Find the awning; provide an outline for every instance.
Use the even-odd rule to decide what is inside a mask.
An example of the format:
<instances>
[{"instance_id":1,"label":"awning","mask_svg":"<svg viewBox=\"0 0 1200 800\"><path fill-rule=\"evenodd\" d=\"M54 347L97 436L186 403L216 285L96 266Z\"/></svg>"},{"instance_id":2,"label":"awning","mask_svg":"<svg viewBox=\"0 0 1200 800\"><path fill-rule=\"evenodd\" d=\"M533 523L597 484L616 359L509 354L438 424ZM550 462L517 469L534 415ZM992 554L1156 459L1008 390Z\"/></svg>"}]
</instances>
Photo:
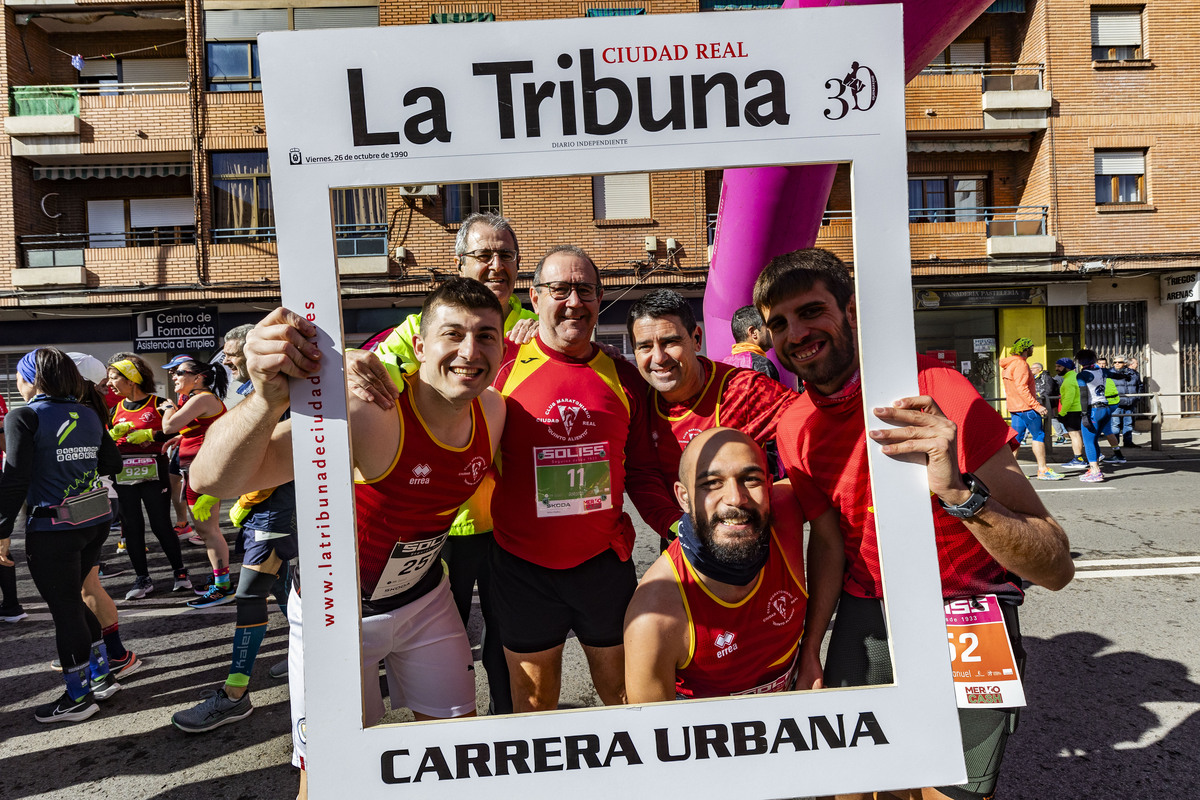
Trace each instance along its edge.
<instances>
[{"instance_id":1,"label":"awning","mask_svg":"<svg viewBox=\"0 0 1200 800\"><path fill-rule=\"evenodd\" d=\"M166 177L187 176L192 173L191 163L160 163L154 164L105 165L72 165L35 167L33 173L34 179L68 180L75 179L143 177Z\"/></svg>"},{"instance_id":2,"label":"awning","mask_svg":"<svg viewBox=\"0 0 1200 800\"><path fill-rule=\"evenodd\" d=\"M940 140L910 140L907 144L907 151L911 153L946 152L1029 152L1030 145L1028 137L1021 139L1008 139Z\"/></svg>"}]
</instances>

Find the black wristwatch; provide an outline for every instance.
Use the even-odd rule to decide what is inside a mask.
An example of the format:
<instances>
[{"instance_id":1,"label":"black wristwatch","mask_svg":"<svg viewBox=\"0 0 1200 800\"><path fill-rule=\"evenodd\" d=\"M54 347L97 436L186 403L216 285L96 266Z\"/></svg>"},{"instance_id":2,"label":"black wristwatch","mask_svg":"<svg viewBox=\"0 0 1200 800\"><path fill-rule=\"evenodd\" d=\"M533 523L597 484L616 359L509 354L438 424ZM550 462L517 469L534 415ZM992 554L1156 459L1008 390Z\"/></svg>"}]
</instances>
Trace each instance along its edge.
<instances>
[{"instance_id":1,"label":"black wristwatch","mask_svg":"<svg viewBox=\"0 0 1200 800\"><path fill-rule=\"evenodd\" d=\"M948 505L938 497L939 502L942 508L947 514L960 519L969 519L977 515L982 509L990 495L989 490L978 477L971 473L962 473L962 478L971 494L964 502L958 505Z\"/></svg>"}]
</instances>

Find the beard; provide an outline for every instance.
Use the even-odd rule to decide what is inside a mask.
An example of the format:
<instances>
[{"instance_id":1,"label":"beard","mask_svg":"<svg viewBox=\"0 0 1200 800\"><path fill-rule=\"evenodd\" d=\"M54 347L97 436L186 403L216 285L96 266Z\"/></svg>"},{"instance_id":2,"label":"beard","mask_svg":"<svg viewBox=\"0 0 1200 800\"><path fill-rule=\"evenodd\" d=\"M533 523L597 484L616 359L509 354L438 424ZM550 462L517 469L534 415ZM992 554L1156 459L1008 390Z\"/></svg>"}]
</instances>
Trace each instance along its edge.
<instances>
[{"instance_id":1,"label":"beard","mask_svg":"<svg viewBox=\"0 0 1200 800\"><path fill-rule=\"evenodd\" d=\"M848 319L844 318L840 331L826 340L828 344L822 358L811 364L796 364L788 353L776 347L776 352L781 363L790 371L807 383L815 385L826 385L837 379L850 370L857 360L857 354L854 342L854 333Z\"/></svg>"},{"instance_id":2,"label":"beard","mask_svg":"<svg viewBox=\"0 0 1200 800\"><path fill-rule=\"evenodd\" d=\"M718 563L730 567L744 567L760 560L769 547L770 541L770 521L753 509L744 509L704 519L692 513L692 517L697 537L711 558ZM714 540L714 528L721 522L735 524L749 523L756 532L758 536L732 541L718 542Z\"/></svg>"}]
</instances>

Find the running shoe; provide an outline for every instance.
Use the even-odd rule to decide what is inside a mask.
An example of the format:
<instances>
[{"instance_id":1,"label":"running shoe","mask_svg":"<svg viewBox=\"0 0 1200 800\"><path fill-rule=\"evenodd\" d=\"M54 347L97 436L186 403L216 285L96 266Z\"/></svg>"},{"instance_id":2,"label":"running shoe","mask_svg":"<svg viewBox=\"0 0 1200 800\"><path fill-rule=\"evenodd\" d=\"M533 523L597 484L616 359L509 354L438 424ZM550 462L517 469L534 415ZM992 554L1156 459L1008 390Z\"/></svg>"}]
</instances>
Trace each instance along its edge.
<instances>
[{"instance_id":1,"label":"running shoe","mask_svg":"<svg viewBox=\"0 0 1200 800\"><path fill-rule=\"evenodd\" d=\"M125 597L126 600L142 599L155 590L151 579L147 576L139 576L135 578L133 586L127 593Z\"/></svg>"},{"instance_id":2,"label":"running shoe","mask_svg":"<svg viewBox=\"0 0 1200 800\"><path fill-rule=\"evenodd\" d=\"M1113 454L1107 459L1106 463L1115 464L1123 464L1127 463L1127 460L1119 450L1114 450Z\"/></svg>"},{"instance_id":3,"label":"running shoe","mask_svg":"<svg viewBox=\"0 0 1200 800\"><path fill-rule=\"evenodd\" d=\"M125 553L127 550L126 543L123 537L118 539L117 546L117 553Z\"/></svg>"},{"instance_id":4,"label":"running shoe","mask_svg":"<svg viewBox=\"0 0 1200 800\"><path fill-rule=\"evenodd\" d=\"M244 693L239 700L232 700L225 694L223 687L209 692L204 692L205 699L192 708L172 714L172 723L182 731L190 733L202 733L245 718L253 712L249 692Z\"/></svg>"},{"instance_id":5,"label":"running shoe","mask_svg":"<svg viewBox=\"0 0 1200 800\"><path fill-rule=\"evenodd\" d=\"M210 585L204 595L188 601L186 605L191 608L198 609L206 608L233 602L235 597L232 587L223 589L215 585Z\"/></svg>"},{"instance_id":6,"label":"running shoe","mask_svg":"<svg viewBox=\"0 0 1200 800\"><path fill-rule=\"evenodd\" d=\"M194 533L182 539L184 541L192 545L202 547L206 547L204 540L197 534Z\"/></svg>"},{"instance_id":7,"label":"running shoe","mask_svg":"<svg viewBox=\"0 0 1200 800\"><path fill-rule=\"evenodd\" d=\"M1083 482L1093 483L1104 482L1105 480L1103 473L1098 471L1094 472L1090 472L1090 471L1081 476L1079 480Z\"/></svg>"},{"instance_id":8,"label":"running shoe","mask_svg":"<svg viewBox=\"0 0 1200 800\"><path fill-rule=\"evenodd\" d=\"M1070 460L1061 464L1061 468L1070 470L1079 469L1088 469L1088 464L1082 457L1078 456Z\"/></svg>"},{"instance_id":9,"label":"running shoe","mask_svg":"<svg viewBox=\"0 0 1200 800\"><path fill-rule=\"evenodd\" d=\"M107 700L123 688L110 671L110 672L98 680L93 679L90 686L92 694L97 700Z\"/></svg>"},{"instance_id":10,"label":"running shoe","mask_svg":"<svg viewBox=\"0 0 1200 800\"><path fill-rule=\"evenodd\" d=\"M192 527L186 522L181 525L174 525L174 531L178 537L182 538L193 532Z\"/></svg>"},{"instance_id":11,"label":"running shoe","mask_svg":"<svg viewBox=\"0 0 1200 800\"><path fill-rule=\"evenodd\" d=\"M172 591L175 592L189 590L194 590L194 586L185 570L175 574Z\"/></svg>"},{"instance_id":12,"label":"running shoe","mask_svg":"<svg viewBox=\"0 0 1200 800\"><path fill-rule=\"evenodd\" d=\"M109 565L105 563L99 563L99 577L103 579L114 577L125 573L127 571L123 568Z\"/></svg>"},{"instance_id":13,"label":"running shoe","mask_svg":"<svg viewBox=\"0 0 1200 800\"><path fill-rule=\"evenodd\" d=\"M269 676L274 679L283 679L287 677L288 673L288 663L286 659L271 666L268 671Z\"/></svg>"},{"instance_id":14,"label":"running shoe","mask_svg":"<svg viewBox=\"0 0 1200 800\"><path fill-rule=\"evenodd\" d=\"M0 607L0 620L10 623L15 623L27 617L28 616L21 606L17 605L8 607Z\"/></svg>"},{"instance_id":15,"label":"running shoe","mask_svg":"<svg viewBox=\"0 0 1200 800\"><path fill-rule=\"evenodd\" d=\"M126 655L120 659L110 659L109 664L110 674L115 677L123 678L131 674L144 664L132 650L126 652Z\"/></svg>"},{"instance_id":16,"label":"running shoe","mask_svg":"<svg viewBox=\"0 0 1200 800\"><path fill-rule=\"evenodd\" d=\"M35 708L35 719L41 723L70 722L78 722L88 719L98 711L99 707L90 693L77 701L73 700L68 693L64 692L56 701Z\"/></svg>"},{"instance_id":17,"label":"running shoe","mask_svg":"<svg viewBox=\"0 0 1200 800\"><path fill-rule=\"evenodd\" d=\"M1044 471L1039 471L1037 478L1038 480L1049 481L1055 481L1064 480L1065 476L1049 468Z\"/></svg>"}]
</instances>

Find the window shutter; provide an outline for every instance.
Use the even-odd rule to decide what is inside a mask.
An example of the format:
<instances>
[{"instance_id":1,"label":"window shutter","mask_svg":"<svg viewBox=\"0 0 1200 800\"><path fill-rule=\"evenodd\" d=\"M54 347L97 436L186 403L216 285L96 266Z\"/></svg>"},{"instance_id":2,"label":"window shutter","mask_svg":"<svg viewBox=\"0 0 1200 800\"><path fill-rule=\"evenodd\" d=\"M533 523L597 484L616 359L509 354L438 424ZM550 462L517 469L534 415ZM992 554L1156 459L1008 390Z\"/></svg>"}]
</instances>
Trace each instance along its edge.
<instances>
[{"instance_id":1,"label":"window shutter","mask_svg":"<svg viewBox=\"0 0 1200 800\"><path fill-rule=\"evenodd\" d=\"M641 219L650 217L650 198L649 173L636 173L632 174L593 176L593 202L595 219Z\"/></svg>"},{"instance_id":2,"label":"window shutter","mask_svg":"<svg viewBox=\"0 0 1200 800\"><path fill-rule=\"evenodd\" d=\"M1094 156L1095 164L1095 175L1145 175L1145 160L1144 153L1137 151L1097 151Z\"/></svg>"},{"instance_id":3,"label":"window shutter","mask_svg":"<svg viewBox=\"0 0 1200 800\"><path fill-rule=\"evenodd\" d=\"M206 40L254 40L259 33L269 31L288 30L288 9L242 9L240 10L210 10L205 12Z\"/></svg>"},{"instance_id":4,"label":"window shutter","mask_svg":"<svg viewBox=\"0 0 1200 800\"><path fill-rule=\"evenodd\" d=\"M163 58L161 59L121 59L122 82L127 83L182 82L188 82L188 67L186 58Z\"/></svg>"},{"instance_id":5,"label":"window shutter","mask_svg":"<svg viewBox=\"0 0 1200 800\"><path fill-rule=\"evenodd\" d=\"M293 25L295 30L372 27L379 27L379 6L369 6L367 7L320 8L295 8L293 12Z\"/></svg>"},{"instance_id":6,"label":"window shutter","mask_svg":"<svg viewBox=\"0 0 1200 800\"><path fill-rule=\"evenodd\" d=\"M117 62L115 59L98 59L96 60L86 60L80 73L80 77L107 77L116 78L118 73Z\"/></svg>"},{"instance_id":7,"label":"window shutter","mask_svg":"<svg viewBox=\"0 0 1200 800\"><path fill-rule=\"evenodd\" d=\"M96 200L88 201L87 206L89 241L89 247L94 248L125 247L125 200L116 200Z\"/></svg>"},{"instance_id":8,"label":"window shutter","mask_svg":"<svg viewBox=\"0 0 1200 800\"><path fill-rule=\"evenodd\" d=\"M949 48L949 64L980 64L985 63L986 55L986 43L982 41L970 41L966 42L952 43Z\"/></svg>"},{"instance_id":9,"label":"window shutter","mask_svg":"<svg viewBox=\"0 0 1200 800\"><path fill-rule=\"evenodd\" d=\"M1119 11L1093 11L1091 18L1092 44L1096 46L1140 46L1142 42L1141 12L1137 10L1121 10Z\"/></svg>"},{"instance_id":10,"label":"window shutter","mask_svg":"<svg viewBox=\"0 0 1200 800\"><path fill-rule=\"evenodd\" d=\"M142 228L188 226L195 224L194 200L190 197L173 197L171 198L130 199L130 223L132 228Z\"/></svg>"}]
</instances>

